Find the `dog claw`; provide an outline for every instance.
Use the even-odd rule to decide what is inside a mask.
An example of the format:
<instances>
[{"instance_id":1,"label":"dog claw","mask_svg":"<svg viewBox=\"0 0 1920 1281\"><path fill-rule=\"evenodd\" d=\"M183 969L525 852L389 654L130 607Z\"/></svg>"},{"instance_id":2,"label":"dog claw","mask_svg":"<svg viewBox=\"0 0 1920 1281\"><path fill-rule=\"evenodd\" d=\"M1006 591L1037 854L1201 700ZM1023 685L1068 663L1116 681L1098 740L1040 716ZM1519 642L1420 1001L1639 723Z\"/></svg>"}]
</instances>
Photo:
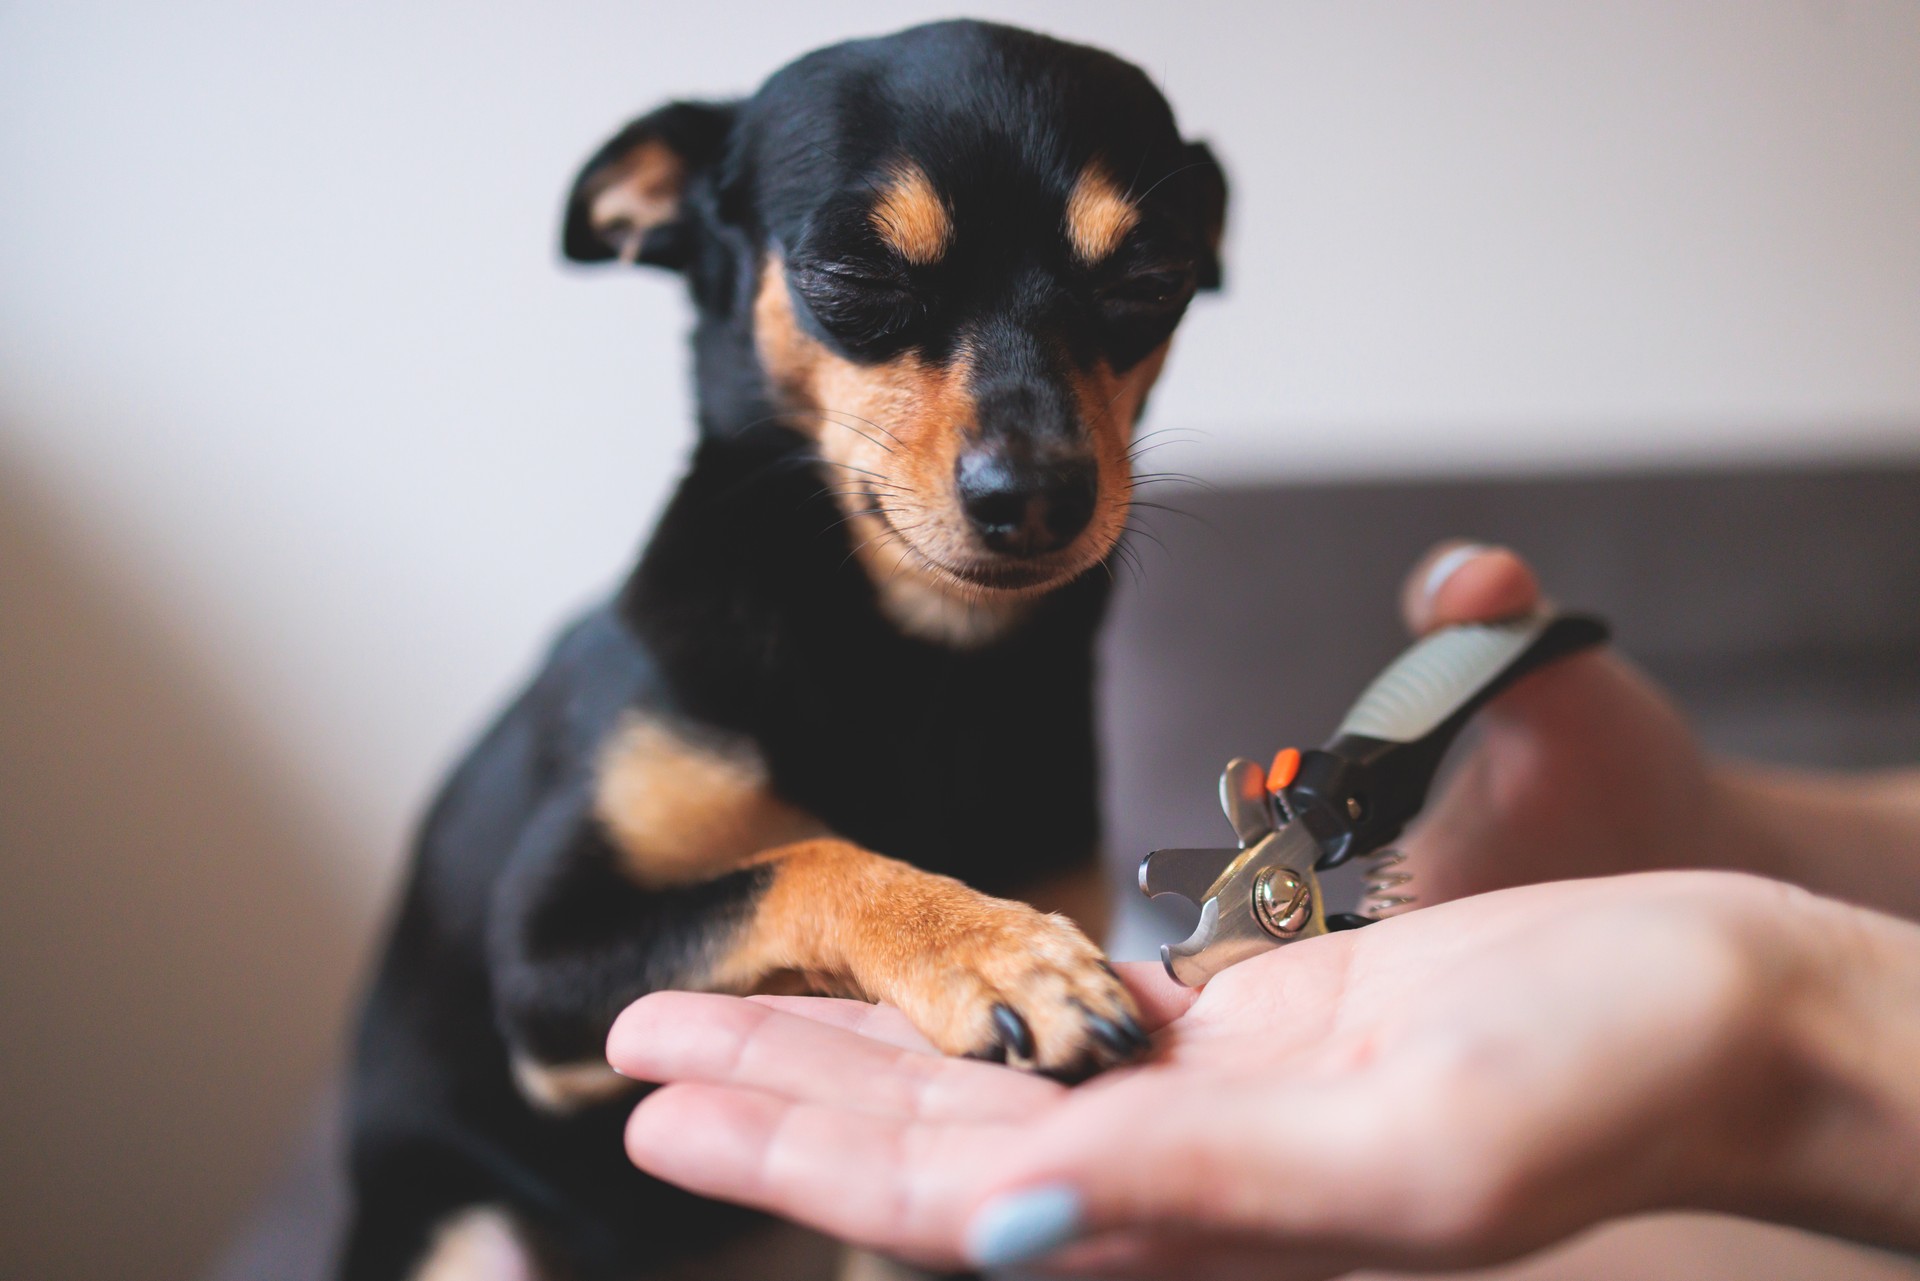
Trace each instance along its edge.
<instances>
[{"instance_id":1,"label":"dog claw","mask_svg":"<svg viewBox=\"0 0 1920 1281\"><path fill-rule=\"evenodd\" d=\"M1123 1061L1135 1057L1145 1046L1147 1040L1130 1018L1119 1021L1088 1012L1087 1023L1095 1039Z\"/></svg>"},{"instance_id":2,"label":"dog claw","mask_svg":"<svg viewBox=\"0 0 1920 1281\"><path fill-rule=\"evenodd\" d=\"M1074 1086L1080 1084L1098 1074L1100 1070L1098 1063L1091 1057L1084 1057L1071 1065L1059 1068L1041 1069L1038 1074L1066 1086Z\"/></svg>"},{"instance_id":3,"label":"dog claw","mask_svg":"<svg viewBox=\"0 0 1920 1281\"><path fill-rule=\"evenodd\" d=\"M1004 1049L1021 1058L1033 1059L1035 1051L1035 1045L1031 1031L1025 1020L1010 1007L1003 1004L995 1004L992 1008L992 1016L1000 1043Z\"/></svg>"}]
</instances>

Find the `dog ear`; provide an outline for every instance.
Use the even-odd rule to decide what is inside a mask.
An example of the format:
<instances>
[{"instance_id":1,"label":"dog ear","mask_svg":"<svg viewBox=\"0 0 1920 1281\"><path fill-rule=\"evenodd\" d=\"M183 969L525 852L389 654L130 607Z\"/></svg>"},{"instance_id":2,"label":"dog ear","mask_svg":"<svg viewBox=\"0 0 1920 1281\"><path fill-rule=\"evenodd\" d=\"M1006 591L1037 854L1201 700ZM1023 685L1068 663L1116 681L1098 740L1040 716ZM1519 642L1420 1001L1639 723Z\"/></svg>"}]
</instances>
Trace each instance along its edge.
<instances>
[{"instance_id":1,"label":"dog ear","mask_svg":"<svg viewBox=\"0 0 1920 1281\"><path fill-rule=\"evenodd\" d=\"M1198 272L1198 288L1205 290L1218 290L1222 284L1221 250L1227 201L1227 184L1224 172L1208 145L1203 142L1190 142L1185 147L1185 166L1204 253Z\"/></svg>"},{"instance_id":2,"label":"dog ear","mask_svg":"<svg viewBox=\"0 0 1920 1281\"><path fill-rule=\"evenodd\" d=\"M571 192L563 225L562 248L566 259L583 264L608 261L641 262L677 269L690 261L695 247L696 221L688 216L686 197L694 182L720 164L737 111L736 103L672 102L628 124L584 165Z\"/></svg>"}]
</instances>

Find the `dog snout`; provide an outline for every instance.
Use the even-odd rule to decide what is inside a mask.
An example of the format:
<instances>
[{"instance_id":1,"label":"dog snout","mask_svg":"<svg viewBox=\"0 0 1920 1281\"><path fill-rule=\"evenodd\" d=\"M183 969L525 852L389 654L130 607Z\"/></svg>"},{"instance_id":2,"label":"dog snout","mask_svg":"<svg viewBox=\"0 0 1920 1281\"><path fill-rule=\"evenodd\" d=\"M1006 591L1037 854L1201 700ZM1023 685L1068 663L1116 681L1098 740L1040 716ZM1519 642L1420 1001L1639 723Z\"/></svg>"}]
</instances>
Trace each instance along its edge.
<instances>
[{"instance_id":1,"label":"dog snout","mask_svg":"<svg viewBox=\"0 0 1920 1281\"><path fill-rule=\"evenodd\" d=\"M1094 512L1098 489L1098 471L1092 459L1081 455L1032 459L1004 446L986 445L964 453L956 464L956 489L964 512L985 547L998 554L1033 558L1066 547L1086 528Z\"/></svg>"}]
</instances>

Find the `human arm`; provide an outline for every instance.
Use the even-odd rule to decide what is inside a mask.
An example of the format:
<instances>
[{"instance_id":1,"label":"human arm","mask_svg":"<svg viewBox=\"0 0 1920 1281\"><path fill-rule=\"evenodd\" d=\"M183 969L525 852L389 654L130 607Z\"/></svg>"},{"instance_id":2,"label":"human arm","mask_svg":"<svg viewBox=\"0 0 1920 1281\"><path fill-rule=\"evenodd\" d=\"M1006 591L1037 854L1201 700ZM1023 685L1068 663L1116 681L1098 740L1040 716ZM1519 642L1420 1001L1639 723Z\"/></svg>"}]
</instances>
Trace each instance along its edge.
<instances>
[{"instance_id":1,"label":"human arm","mask_svg":"<svg viewBox=\"0 0 1920 1281\"><path fill-rule=\"evenodd\" d=\"M628 1075L677 1082L642 1103L628 1130L629 1151L645 1169L698 1191L761 1205L854 1241L937 1265L1006 1261L980 1221L1007 1218L1007 1194L1042 1190L1077 1207L1063 1269L1192 1276L1331 1276L1358 1266L1459 1267L1511 1258L1612 1216L1662 1208L1706 1208L1778 1220L1912 1248L1920 1244L1920 927L1747 876L1675 873L1529 887L1471 899L1274 952L1226 971L1195 998L1142 966L1127 977L1159 1029L1157 1058L1075 1089L928 1054L883 1010L837 1003L751 1003L665 993L623 1014L608 1048Z\"/></svg>"}]
</instances>

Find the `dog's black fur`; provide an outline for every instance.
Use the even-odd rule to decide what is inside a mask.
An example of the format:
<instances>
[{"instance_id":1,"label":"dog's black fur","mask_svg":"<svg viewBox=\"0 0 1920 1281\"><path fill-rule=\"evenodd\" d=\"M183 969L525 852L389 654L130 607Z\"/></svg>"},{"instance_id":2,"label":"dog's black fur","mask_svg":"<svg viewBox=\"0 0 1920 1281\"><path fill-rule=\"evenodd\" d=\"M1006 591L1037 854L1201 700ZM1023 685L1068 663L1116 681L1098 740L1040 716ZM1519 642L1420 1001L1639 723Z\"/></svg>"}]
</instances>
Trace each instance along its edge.
<instances>
[{"instance_id":1,"label":"dog's black fur","mask_svg":"<svg viewBox=\"0 0 1920 1281\"><path fill-rule=\"evenodd\" d=\"M565 219L564 252L575 261L635 260L681 271L697 307L698 452L637 567L615 599L571 626L534 680L460 766L434 805L360 1032L351 1100L355 1216L340 1268L351 1281L388 1281L419 1269L441 1225L472 1206L502 1206L541 1265L560 1277L636 1277L724 1240L747 1216L653 1182L625 1162L619 1130L633 1097L588 1096L564 1111L533 1106L512 1065L593 1062L619 1009L656 988L745 985L714 977L777 922L763 918L771 889L792 867L774 851L649 883L598 811L609 741L635 712L756 753L773 798L843 839L826 853L859 870L857 844L1000 897L1094 867L1098 835L1091 648L1110 584L1098 521L1125 518L1126 484L1094 465L1085 386L1118 387L1133 415L1193 289L1215 286L1225 183L1206 148L1180 141L1167 106L1143 74L1108 55L1007 28L961 21L833 47L799 60L741 103L671 105L632 124L588 163ZM785 346L844 380L886 374L895 390L961 368L959 426L943 433L811 402L771 360L770 319L792 318ZM894 586L857 545L861 531L912 545L892 496L908 493L952 528L945 551L900 561L948 597L960 630L950 635L888 604ZM1076 183L1092 162L1103 165L1133 212L1099 262L1079 261L1059 230ZM875 203L906 161L933 187L938 256L876 232ZM1088 1071L1139 1048L1122 1004L1101 1017L1082 1004L1049 1066ZM1030 1044L1040 1013L1016 1008L994 1044L948 1046L1048 1066ZM600 199L636 155L657 164L626 214ZM796 965L813 985L884 995L827 962ZM858 435L891 482L842 460L830 442ZM966 911L1011 912L947 883L926 882Z\"/></svg>"}]
</instances>

